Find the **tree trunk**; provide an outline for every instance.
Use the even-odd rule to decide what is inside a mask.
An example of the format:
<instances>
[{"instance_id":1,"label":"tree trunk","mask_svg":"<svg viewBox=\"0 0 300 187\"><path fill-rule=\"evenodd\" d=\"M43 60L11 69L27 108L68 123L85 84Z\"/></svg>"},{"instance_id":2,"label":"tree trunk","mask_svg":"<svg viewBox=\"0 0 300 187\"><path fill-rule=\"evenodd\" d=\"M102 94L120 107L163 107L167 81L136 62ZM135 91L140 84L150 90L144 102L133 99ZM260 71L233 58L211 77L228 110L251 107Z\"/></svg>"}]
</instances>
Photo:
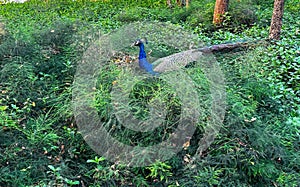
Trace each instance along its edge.
<instances>
[{"instance_id":1,"label":"tree trunk","mask_svg":"<svg viewBox=\"0 0 300 187\"><path fill-rule=\"evenodd\" d=\"M229 0L216 0L214 12L213 23L216 24L221 24L223 20L223 15L227 12L228 8Z\"/></svg>"},{"instance_id":2,"label":"tree trunk","mask_svg":"<svg viewBox=\"0 0 300 187\"><path fill-rule=\"evenodd\" d=\"M172 6L171 2L172 1L168 0L166 2L169 8L173 7Z\"/></svg>"},{"instance_id":3,"label":"tree trunk","mask_svg":"<svg viewBox=\"0 0 300 187\"><path fill-rule=\"evenodd\" d=\"M271 23L269 35L269 39L274 40L279 40L280 38L281 29L282 25L282 21L284 8L284 0L274 0L274 6L272 18Z\"/></svg>"}]
</instances>

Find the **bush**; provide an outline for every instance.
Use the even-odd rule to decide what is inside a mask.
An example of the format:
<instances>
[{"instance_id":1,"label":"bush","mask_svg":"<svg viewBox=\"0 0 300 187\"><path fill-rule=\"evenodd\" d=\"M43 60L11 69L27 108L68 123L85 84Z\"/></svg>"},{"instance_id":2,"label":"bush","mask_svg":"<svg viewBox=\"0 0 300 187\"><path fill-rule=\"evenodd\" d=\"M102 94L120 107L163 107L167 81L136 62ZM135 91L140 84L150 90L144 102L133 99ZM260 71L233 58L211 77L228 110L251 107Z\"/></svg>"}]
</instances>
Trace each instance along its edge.
<instances>
[{"instance_id":1,"label":"bush","mask_svg":"<svg viewBox=\"0 0 300 187\"><path fill-rule=\"evenodd\" d=\"M176 155L164 162L158 161L147 167L132 168L97 157L95 152L86 144L82 135L78 132L72 109L72 82L77 63L84 51L99 33L106 33L124 24L138 20L156 20L172 22L183 26L181 30L173 30L169 27L164 27L160 32L173 34L189 28L199 34L197 39L204 39L207 45L214 43L233 42L242 38L248 40L268 37L268 28L272 10L272 1L232 1L223 27L215 28L211 23L215 0L193 1L190 8L167 8L164 1L83 1L60 0L46 1L33 0L23 4L9 4L0 6L0 10L5 26L0 32L0 181L0 186L61 186L65 185L116 186L297 186L299 182L299 116L299 54L298 1L294 0L286 2L282 34L282 40L259 47L255 45L248 49L236 50L226 53L216 53L215 55L227 78L227 108L223 126L212 145L201 154L201 158L192 162L199 140L203 135L203 127L210 116L205 113L209 103L204 103L203 118L189 144ZM111 103L111 88L118 76L124 75L123 69L113 63L111 58L105 69L99 69L100 74L96 87L96 94L93 103L107 130L120 141L132 145L153 145L168 137L174 130L180 113L181 101L167 84L157 78L138 80L136 86L130 92L130 104L126 106L140 119L146 119L152 113L147 104L162 100L168 108L167 123L151 132L137 132L124 127L113 115ZM152 49L151 60L175 53L188 47L175 40L177 48L173 48L160 41L162 33L154 35L146 49ZM197 84L197 94L209 97L209 83L199 68L193 64L183 69ZM126 48L126 53L135 56L137 52ZM183 39L190 40L188 35L181 35Z\"/></svg>"}]
</instances>

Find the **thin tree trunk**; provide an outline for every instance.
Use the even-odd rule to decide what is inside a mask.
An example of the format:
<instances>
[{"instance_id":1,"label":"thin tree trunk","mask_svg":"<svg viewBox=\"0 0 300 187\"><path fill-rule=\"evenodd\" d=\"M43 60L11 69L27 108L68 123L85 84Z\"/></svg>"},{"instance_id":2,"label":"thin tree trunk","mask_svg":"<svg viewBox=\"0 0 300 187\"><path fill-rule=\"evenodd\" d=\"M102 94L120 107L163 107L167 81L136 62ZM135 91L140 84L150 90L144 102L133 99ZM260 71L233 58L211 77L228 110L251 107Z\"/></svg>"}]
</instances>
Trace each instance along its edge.
<instances>
[{"instance_id":1,"label":"thin tree trunk","mask_svg":"<svg viewBox=\"0 0 300 187\"><path fill-rule=\"evenodd\" d=\"M166 2L169 8L170 7L173 5L171 5L171 1L170 0L166 0Z\"/></svg>"},{"instance_id":2,"label":"thin tree trunk","mask_svg":"<svg viewBox=\"0 0 300 187\"><path fill-rule=\"evenodd\" d=\"M228 8L229 0L216 0L214 12L213 22L214 24L218 24L222 23L223 19L223 15L227 12Z\"/></svg>"},{"instance_id":3,"label":"thin tree trunk","mask_svg":"<svg viewBox=\"0 0 300 187\"><path fill-rule=\"evenodd\" d=\"M274 6L272 18L271 23L269 35L269 39L274 40L279 40L280 38L281 29L282 25L282 21L284 9L284 0L274 0Z\"/></svg>"},{"instance_id":4,"label":"thin tree trunk","mask_svg":"<svg viewBox=\"0 0 300 187\"><path fill-rule=\"evenodd\" d=\"M187 8L189 6L190 0L176 0L176 4L181 7L185 5ZM171 8L172 6L171 0L166 0L166 4L169 5L167 6Z\"/></svg>"}]
</instances>

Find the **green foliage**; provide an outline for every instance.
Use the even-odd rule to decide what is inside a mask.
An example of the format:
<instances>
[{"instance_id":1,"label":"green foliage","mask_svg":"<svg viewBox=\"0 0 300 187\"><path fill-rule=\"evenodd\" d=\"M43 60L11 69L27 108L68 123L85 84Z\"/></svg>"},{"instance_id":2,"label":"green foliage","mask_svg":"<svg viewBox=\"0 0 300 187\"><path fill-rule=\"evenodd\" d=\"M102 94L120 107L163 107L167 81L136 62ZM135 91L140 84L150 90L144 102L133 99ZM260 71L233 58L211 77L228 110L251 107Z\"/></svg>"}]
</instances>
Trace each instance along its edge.
<instances>
[{"instance_id":1,"label":"green foliage","mask_svg":"<svg viewBox=\"0 0 300 187\"><path fill-rule=\"evenodd\" d=\"M146 167L150 172L150 174L146 177L149 178L155 179L158 178L159 180L160 181L164 181L168 182L168 178L173 175L171 171L170 172L171 168L172 167L163 162L157 161L150 166Z\"/></svg>"},{"instance_id":2,"label":"green foliage","mask_svg":"<svg viewBox=\"0 0 300 187\"><path fill-rule=\"evenodd\" d=\"M236 1L230 1L229 6L228 14L229 20L225 19L225 23L222 24L224 24L234 28L237 27L246 26L248 27L253 25L257 20L255 13L256 11L253 5L252 0L246 0L240 1L234 0Z\"/></svg>"},{"instance_id":3,"label":"green foliage","mask_svg":"<svg viewBox=\"0 0 300 187\"><path fill-rule=\"evenodd\" d=\"M94 38L93 32L99 30L103 34L132 21L155 20L171 22L197 33L200 39L205 41L207 45L234 41L242 39L250 40L254 39L267 38L273 5L273 0L230 1L229 11L221 28L215 28L211 23L215 0L193 1L189 8L168 8L163 0L129 1L118 0L114 1L59 0L47 1L32 0L23 4L8 4L0 6L1 21L0 28L0 186L190 186L299 186L300 157L299 153L300 111L299 10L299 1L291 0L286 2L283 24L282 40L260 47L254 46L247 49L215 54L218 61L226 77L227 107L224 125L210 148L201 154L201 159L192 162L192 157L198 145L198 140L202 137L208 103L204 103L202 123L198 124L196 132L192 138L189 146L167 161L158 161L149 166L136 168L130 168L119 163L112 163L96 154L85 142L82 135L78 132L71 105L73 76L82 53ZM147 119L151 112L146 104L160 100L168 104L168 123L150 133L135 132L125 128L114 118L111 103L111 92L114 81L122 75L123 69L111 63L105 68L101 70L96 87L95 106L101 119L106 122L111 121L106 127L117 140L130 145L149 145L157 143L166 138L176 127L174 123L180 113L181 100L177 97L171 97L176 91L164 82L157 79L140 80L130 94L130 110L141 120ZM201 69L192 66L183 69L195 82L199 96L207 95L209 91L209 84ZM162 43L156 46L150 43L147 47L153 49L153 60L179 51ZM148 159L145 155L140 162ZM159 40L157 35L152 41ZM137 52L130 51L131 56Z\"/></svg>"},{"instance_id":4,"label":"green foliage","mask_svg":"<svg viewBox=\"0 0 300 187\"><path fill-rule=\"evenodd\" d=\"M151 113L149 105L155 106L155 103L162 103L166 106L160 106L165 108L166 112L165 121L162 125L149 132L137 132L130 129L126 129L116 118L114 112L111 101L111 94L113 83L118 84L122 84L121 81L126 78L127 75L110 62L107 67L104 67L100 72L96 88L97 90L96 95L95 106L101 118L105 122L105 126L112 136L121 142L126 144L144 146L154 145L168 138L169 136L177 127L176 123L180 118L182 102L178 97L175 90L163 80L154 78L146 78L143 80L129 80L131 81L137 81L131 91L129 89L129 105L119 107L125 110L120 112L128 111L132 112L134 117L142 121L147 120ZM194 70L187 70L187 71L198 85L199 98L205 99L202 95L208 95L209 87L206 78L198 68ZM203 104L206 108L209 102ZM134 77L130 77L129 79L134 79ZM205 100L201 101L205 103ZM203 109L198 109L202 111Z\"/></svg>"},{"instance_id":5,"label":"green foliage","mask_svg":"<svg viewBox=\"0 0 300 187\"><path fill-rule=\"evenodd\" d=\"M251 0L243 1L233 0L235 1L229 1L229 7L228 11L225 15L224 21L221 25L216 27L212 23L213 13L214 11L215 1L206 0L204 1L199 1L192 3L192 5L189 9L185 10L183 14L177 13L177 16L184 17L185 14L187 19L181 19L189 25L204 30L209 33L210 31L214 31L222 28L225 30L229 30L232 32L241 32L247 28L252 27L257 20L257 16L255 15L256 9L255 9ZM174 17L176 17L176 13L175 15Z\"/></svg>"},{"instance_id":6,"label":"green foliage","mask_svg":"<svg viewBox=\"0 0 300 187\"><path fill-rule=\"evenodd\" d=\"M201 184L205 185L210 186L218 185L219 183L220 178L219 176L222 172L222 170L217 170L213 168L209 167L210 168L204 168L198 173L200 174L193 177L196 179L196 184Z\"/></svg>"},{"instance_id":7,"label":"green foliage","mask_svg":"<svg viewBox=\"0 0 300 187\"><path fill-rule=\"evenodd\" d=\"M187 23L194 27L200 27L204 29L209 29L213 27L212 25L212 21L214 9L214 4L215 2L207 0L205 1L200 1L193 3L192 4L190 10L187 11L192 11L192 12L186 19Z\"/></svg>"}]
</instances>

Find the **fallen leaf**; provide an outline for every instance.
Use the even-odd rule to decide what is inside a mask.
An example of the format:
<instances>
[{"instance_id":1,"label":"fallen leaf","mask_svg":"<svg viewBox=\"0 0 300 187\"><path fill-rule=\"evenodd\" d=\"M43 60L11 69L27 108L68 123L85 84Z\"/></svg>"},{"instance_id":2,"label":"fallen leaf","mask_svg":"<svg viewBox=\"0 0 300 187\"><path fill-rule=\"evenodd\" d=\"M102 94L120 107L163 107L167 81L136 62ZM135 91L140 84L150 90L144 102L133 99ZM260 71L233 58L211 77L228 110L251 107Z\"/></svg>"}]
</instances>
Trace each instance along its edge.
<instances>
[{"instance_id":1,"label":"fallen leaf","mask_svg":"<svg viewBox=\"0 0 300 187\"><path fill-rule=\"evenodd\" d=\"M189 163L190 162L190 158L189 160L188 156L185 155L183 159L186 163Z\"/></svg>"},{"instance_id":2,"label":"fallen leaf","mask_svg":"<svg viewBox=\"0 0 300 187\"><path fill-rule=\"evenodd\" d=\"M243 120L248 123L256 121L257 118L253 117L249 120L247 119Z\"/></svg>"},{"instance_id":3,"label":"fallen leaf","mask_svg":"<svg viewBox=\"0 0 300 187\"><path fill-rule=\"evenodd\" d=\"M186 150L190 145L190 141L188 141L183 144L183 148Z\"/></svg>"}]
</instances>

